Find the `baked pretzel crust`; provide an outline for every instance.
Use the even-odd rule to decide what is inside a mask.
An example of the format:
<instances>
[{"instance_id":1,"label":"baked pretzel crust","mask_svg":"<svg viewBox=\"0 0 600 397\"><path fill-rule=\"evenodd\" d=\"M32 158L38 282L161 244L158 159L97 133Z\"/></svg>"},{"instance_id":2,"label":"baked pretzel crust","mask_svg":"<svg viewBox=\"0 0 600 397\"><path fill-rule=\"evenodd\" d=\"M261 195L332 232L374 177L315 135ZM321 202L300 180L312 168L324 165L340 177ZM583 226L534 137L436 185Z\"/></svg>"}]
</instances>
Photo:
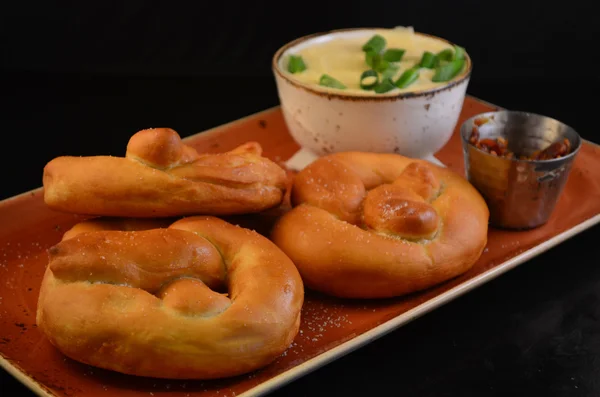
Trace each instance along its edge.
<instances>
[{"instance_id":1,"label":"baked pretzel crust","mask_svg":"<svg viewBox=\"0 0 600 397\"><path fill-rule=\"evenodd\" d=\"M77 361L127 374L172 379L207 379L227 377L246 373L269 364L289 347L298 331L304 292L301 278L291 260L270 241L257 233L209 216L183 218L169 225L157 220L100 219L83 222L66 233L62 241L49 250L50 259L42 284L38 303L37 326L61 352Z\"/></svg>"},{"instance_id":2,"label":"baked pretzel crust","mask_svg":"<svg viewBox=\"0 0 600 397\"><path fill-rule=\"evenodd\" d=\"M398 296L425 289L462 274L472 267L486 246L489 212L484 200L469 182L450 170L421 161L393 154L349 152L333 154L319 159L296 175L291 195L294 208L279 219L272 232L271 238L295 263L307 287L335 296L347 298L381 298Z\"/></svg>"},{"instance_id":3,"label":"baked pretzel crust","mask_svg":"<svg viewBox=\"0 0 600 397\"><path fill-rule=\"evenodd\" d=\"M278 206L284 197L287 177L285 171L274 162L262 156L262 148L257 142L249 142L231 151L217 154L200 154L193 148L184 144L177 133L168 127L138 131L129 141L125 157L101 156L80 157L64 156L53 159L44 168L43 179L45 203L51 208L58 211L90 215L133 217L171 217L189 215L226 215L257 212Z\"/></svg>"}]
</instances>

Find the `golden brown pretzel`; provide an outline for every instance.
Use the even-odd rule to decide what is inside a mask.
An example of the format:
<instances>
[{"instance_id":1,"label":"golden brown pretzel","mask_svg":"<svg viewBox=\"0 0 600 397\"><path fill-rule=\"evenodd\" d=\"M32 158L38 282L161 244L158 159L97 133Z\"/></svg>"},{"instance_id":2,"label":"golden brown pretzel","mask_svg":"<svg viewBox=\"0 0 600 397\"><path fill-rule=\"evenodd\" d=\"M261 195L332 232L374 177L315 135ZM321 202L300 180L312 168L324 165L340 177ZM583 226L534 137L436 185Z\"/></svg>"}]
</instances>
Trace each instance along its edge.
<instances>
[{"instance_id":1,"label":"golden brown pretzel","mask_svg":"<svg viewBox=\"0 0 600 397\"><path fill-rule=\"evenodd\" d=\"M300 276L293 264L271 241L255 232L235 226L217 218L196 216L177 221L166 228L154 228L162 224L118 219L88 221L78 225L49 251L50 259L42 284L38 304L37 325L55 346L67 356L87 364L128 374L162 378L195 379L221 378L246 373L268 364L289 347L298 331L304 290Z\"/></svg>"},{"instance_id":2,"label":"golden brown pretzel","mask_svg":"<svg viewBox=\"0 0 600 397\"><path fill-rule=\"evenodd\" d=\"M272 161L262 156L262 148L258 143L249 142L229 152L217 154L200 154L193 148L184 144L174 130L165 128L143 130L133 135L128 143L126 157L101 156L81 157L64 156L56 158L49 162L44 169L43 181L45 202L49 207L61 211L92 215L132 217L165 217L202 214L211 215L223 215L256 212L279 205L284 197L287 176L284 170Z\"/></svg>"},{"instance_id":3,"label":"golden brown pretzel","mask_svg":"<svg viewBox=\"0 0 600 397\"><path fill-rule=\"evenodd\" d=\"M427 288L456 276L468 270L480 256L487 242L488 208L479 193L463 178L449 170L418 160L409 159L399 155L351 152L334 154L319 159L297 174L293 185L292 200L295 207L278 221L272 232L272 239L294 262L300 271L306 286L338 297L359 298L376 298L398 296Z\"/></svg>"}]
</instances>

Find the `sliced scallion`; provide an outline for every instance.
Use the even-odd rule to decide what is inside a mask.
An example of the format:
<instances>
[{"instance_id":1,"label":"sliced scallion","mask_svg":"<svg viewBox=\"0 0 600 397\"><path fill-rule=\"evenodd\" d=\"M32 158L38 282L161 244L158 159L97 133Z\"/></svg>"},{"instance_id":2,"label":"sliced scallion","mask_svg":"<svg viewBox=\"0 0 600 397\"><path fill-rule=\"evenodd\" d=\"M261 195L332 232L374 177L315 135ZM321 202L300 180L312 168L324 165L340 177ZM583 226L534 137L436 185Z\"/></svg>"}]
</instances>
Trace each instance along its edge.
<instances>
[{"instance_id":1,"label":"sliced scallion","mask_svg":"<svg viewBox=\"0 0 600 397\"><path fill-rule=\"evenodd\" d=\"M433 82L443 82L451 80L461 72L463 68L465 63L465 59L457 59L459 60L454 60L439 66L436 71L432 79Z\"/></svg>"},{"instance_id":2,"label":"sliced scallion","mask_svg":"<svg viewBox=\"0 0 600 397\"><path fill-rule=\"evenodd\" d=\"M455 45L454 49L454 53L453 60L465 59L465 50L464 48L457 45Z\"/></svg>"},{"instance_id":3,"label":"sliced scallion","mask_svg":"<svg viewBox=\"0 0 600 397\"><path fill-rule=\"evenodd\" d=\"M365 63L372 68L373 66L374 60L379 57L380 57L380 55L372 51L369 51L365 52Z\"/></svg>"},{"instance_id":4,"label":"sliced scallion","mask_svg":"<svg viewBox=\"0 0 600 397\"><path fill-rule=\"evenodd\" d=\"M405 70L396 82L395 81L395 86L401 89L407 87L416 81L419 77L420 73L418 69L418 68L415 67Z\"/></svg>"},{"instance_id":5,"label":"sliced scallion","mask_svg":"<svg viewBox=\"0 0 600 397\"><path fill-rule=\"evenodd\" d=\"M405 50L401 49L395 49L389 48L391 49L387 49L383 55L383 59L386 61L391 62L400 62L402 58L405 53Z\"/></svg>"},{"instance_id":6,"label":"sliced scallion","mask_svg":"<svg viewBox=\"0 0 600 397\"><path fill-rule=\"evenodd\" d=\"M370 51L365 53L365 60L366 64L374 70L380 73L386 70L390 63L384 60L381 54Z\"/></svg>"},{"instance_id":7,"label":"sliced scallion","mask_svg":"<svg viewBox=\"0 0 600 397\"><path fill-rule=\"evenodd\" d=\"M374 92L379 93L377 94L385 93L392 90L396 88L394 84L391 79L383 79L378 85L374 87Z\"/></svg>"},{"instance_id":8,"label":"sliced scallion","mask_svg":"<svg viewBox=\"0 0 600 397\"><path fill-rule=\"evenodd\" d=\"M319 84L319 85L327 87L341 89L345 89L347 88L344 84L332 77L326 74L324 74L320 77Z\"/></svg>"},{"instance_id":9,"label":"sliced scallion","mask_svg":"<svg viewBox=\"0 0 600 397\"><path fill-rule=\"evenodd\" d=\"M419 63L419 67L425 68L432 69L435 67L437 58L436 55L428 51L427 51L425 52L424 52L421 59Z\"/></svg>"},{"instance_id":10,"label":"sliced scallion","mask_svg":"<svg viewBox=\"0 0 600 397\"><path fill-rule=\"evenodd\" d=\"M389 64L388 68L384 71L382 73L382 79L393 79L393 78L396 74L398 71L400 67L398 65L394 64Z\"/></svg>"},{"instance_id":11,"label":"sliced scallion","mask_svg":"<svg viewBox=\"0 0 600 397\"><path fill-rule=\"evenodd\" d=\"M367 70L362 73L360 77L360 87L365 90L370 90L377 86L379 82L379 76L377 72L371 69L372 70Z\"/></svg>"},{"instance_id":12,"label":"sliced scallion","mask_svg":"<svg viewBox=\"0 0 600 397\"><path fill-rule=\"evenodd\" d=\"M374 62L373 69L380 73L382 73L389 68L389 64L388 61L386 61L380 58L377 62Z\"/></svg>"},{"instance_id":13,"label":"sliced scallion","mask_svg":"<svg viewBox=\"0 0 600 397\"><path fill-rule=\"evenodd\" d=\"M447 48L439 52L438 53L436 56L438 61L441 62L446 62L451 61L454 55L454 53L452 49Z\"/></svg>"},{"instance_id":14,"label":"sliced scallion","mask_svg":"<svg viewBox=\"0 0 600 397\"><path fill-rule=\"evenodd\" d=\"M377 34L372 37L363 45L362 50L366 52L370 51L375 53L379 53L384 49L386 45L386 41L385 38L380 35Z\"/></svg>"},{"instance_id":15,"label":"sliced scallion","mask_svg":"<svg viewBox=\"0 0 600 397\"><path fill-rule=\"evenodd\" d=\"M306 66L304 62L302 57L297 55L290 55L289 59L288 60L288 71L291 73L299 73L305 70L306 70Z\"/></svg>"}]
</instances>

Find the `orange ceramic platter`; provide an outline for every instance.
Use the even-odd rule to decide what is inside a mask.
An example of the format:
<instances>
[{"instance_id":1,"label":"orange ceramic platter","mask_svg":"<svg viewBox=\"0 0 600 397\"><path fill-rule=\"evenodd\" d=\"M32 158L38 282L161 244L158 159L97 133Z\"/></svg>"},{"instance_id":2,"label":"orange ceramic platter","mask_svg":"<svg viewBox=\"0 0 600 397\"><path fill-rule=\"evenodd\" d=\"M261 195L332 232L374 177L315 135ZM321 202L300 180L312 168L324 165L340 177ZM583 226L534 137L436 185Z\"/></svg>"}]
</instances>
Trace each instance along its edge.
<instances>
[{"instance_id":1,"label":"orange ceramic platter","mask_svg":"<svg viewBox=\"0 0 600 397\"><path fill-rule=\"evenodd\" d=\"M468 273L430 290L403 298L373 301L345 301L328 298L307 290L300 333L291 347L270 366L248 375L217 381L171 381L132 377L83 365L62 356L36 328L35 315L39 287L47 261L47 249L59 241L63 232L83 218L54 212L44 206L42 190L38 189L0 202L0 348L0 365L38 394L44 396L150 396L255 396L267 393L387 333L507 271L582 231L600 222L600 147L587 141L579 152L564 192L552 217L546 225L532 231L516 232L490 229L487 247L478 262ZM263 144L265 155L277 161L285 161L299 149L286 130L281 110L277 107L185 139L189 144L204 152L223 152L251 139ZM436 156L452 170L463 173L462 147L456 131L451 140ZM458 125L467 118L497 108L468 96ZM235 220L259 231L268 229L273 218L272 214Z\"/></svg>"}]
</instances>

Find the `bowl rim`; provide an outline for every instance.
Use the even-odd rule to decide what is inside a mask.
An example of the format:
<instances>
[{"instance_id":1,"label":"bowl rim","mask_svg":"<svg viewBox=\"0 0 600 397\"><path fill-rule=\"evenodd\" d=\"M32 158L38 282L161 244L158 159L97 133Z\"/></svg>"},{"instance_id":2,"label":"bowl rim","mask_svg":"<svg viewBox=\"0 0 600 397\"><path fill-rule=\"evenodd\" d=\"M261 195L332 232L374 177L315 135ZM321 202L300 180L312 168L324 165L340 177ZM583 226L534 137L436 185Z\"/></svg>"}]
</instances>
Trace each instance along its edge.
<instances>
[{"instance_id":1,"label":"bowl rim","mask_svg":"<svg viewBox=\"0 0 600 397\"><path fill-rule=\"evenodd\" d=\"M583 139L579 133L571 126L559 120L552 117L532 112L503 109L499 109L491 111L477 114L465 120L461 125L459 129L459 134L463 145L471 148L487 156L504 159L510 162L524 164L548 164L564 162L573 162L575 157L580 150L583 144ZM475 119L482 117L488 117L499 113L514 114L519 114L543 118L553 121L564 126L573 131L577 139L577 145L570 153L565 156L550 159L542 160L521 159L515 158L508 159L504 157L495 156L473 145L464 134L466 126L473 123Z\"/></svg>"},{"instance_id":2,"label":"bowl rim","mask_svg":"<svg viewBox=\"0 0 600 397\"><path fill-rule=\"evenodd\" d=\"M279 61L283 55L288 49L308 40L333 34L356 31L387 30L391 30L394 28L372 27L355 27L329 30L305 35L288 42L279 48L272 57L272 69L274 73L295 87L303 89L311 93L326 97L330 99L334 98L347 100L368 101L387 101L417 97L430 97L439 92L447 90L461 84L470 78L473 67L471 58L467 51L465 51L467 66L460 76L441 85L424 91L406 91L398 93L370 94L357 94L334 91L311 84L297 81L289 76L280 68ZM456 44L446 39L430 34L414 31L414 34L431 38L445 42L453 46Z\"/></svg>"}]
</instances>

